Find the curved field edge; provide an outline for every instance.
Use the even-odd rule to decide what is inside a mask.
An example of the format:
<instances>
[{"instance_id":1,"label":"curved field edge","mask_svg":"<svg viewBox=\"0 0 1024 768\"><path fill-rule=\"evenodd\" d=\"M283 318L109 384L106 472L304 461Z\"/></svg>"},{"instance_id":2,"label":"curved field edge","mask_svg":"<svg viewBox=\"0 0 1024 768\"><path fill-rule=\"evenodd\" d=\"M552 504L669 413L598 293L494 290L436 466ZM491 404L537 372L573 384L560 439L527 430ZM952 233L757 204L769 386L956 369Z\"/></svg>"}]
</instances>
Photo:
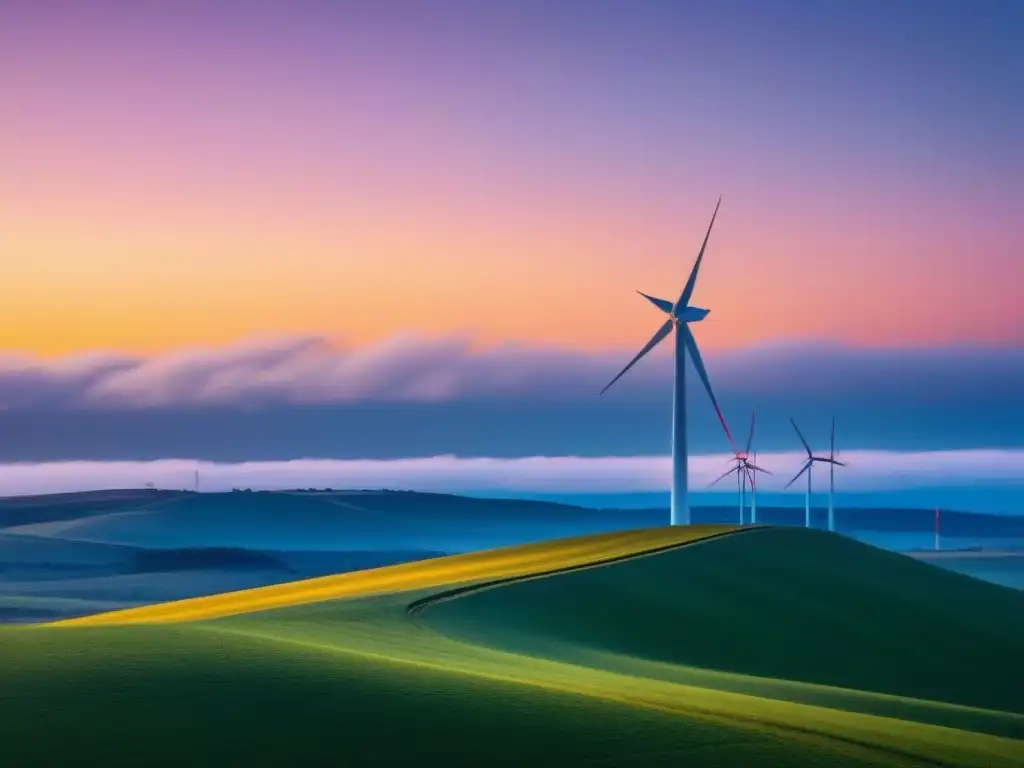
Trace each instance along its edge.
<instances>
[{"instance_id":1,"label":"curved field edge","mask_svg":"<svg viewBox=\"0 0 1024 768\"><path fill-rule=\"evenodd\" d=\"M683 757L691 765L745 764L743 758L764 753L789 758L792 749L735 729L687 722L663 713L626 708L609 701L539 689L387 657L386 653L359 653L343 647L270 640L258 635L213 631L208 624L137 626L0 632L1 649L19 659L19 665L0 665L0 761L15 766L56 765L406 765L428 761L441 765L677 765ZM812 768L822 753L812 753L797 761L777 763Z\"/></svg>"},{"instance_id":2,"label":"curved field edge","mask_svg":"<svg viewBox=\"0 0 1024 768\"><path fill-rule=\"evenodd\" d=\"M0 686L12 695L0 697L0 755L13 765L294 765L402 765L430 761L445 765L669 766L683 763L695 768L763 764L788 768L891 768L930 765L935 763L813 734L732 721L722 716L653 708L610 696L582 695L569 687L516 681L479 665L469 672L413 653L394 658L378 634L371 649L358 650L306 638L282 639L225 627L235 619L201 624L108 627L61 631L33 629L0 634L0 641L20 639L19 665L0 666ZM405 642L416 643L428 636L411 637L399 607L395 627ZM942 764L994 768L1012 764L988 760ZM70 637L78 641L74 656L66 653Z\"/></svg>"},{"instance_id":3,"label":"curved field edge","mask_svg":"<svg viewBox=\"0 0 1024 768\"><path fill-rule=\"evenodd\" d=\"M0 751L18 765L42 764L13 758L12 745L37 754L49 743L72 758L58 764L100 764L106 756L148 765L232 764L248 755L261 764L291 764L328 753L340 761L378 760L467 759L466 764L522 765L532 760L558 765L689 765L868 766L937 765L988 768L1019 765L1019 744L956 731L785 703L759 702L753 697L730 695L495 651L409 629L405 595L310 604L292 609L182 625L144 625L54 630L34 627L0 632L4 655L19 662L1 667L0 722L14 735ZM402 726L403 739L393 739L395 724L409 721L416 727ZM502 742L501 754L485 752ZM267 763L268 754L287 762Z\"/></svg>"},{"instance_id":4,"label":"curved field edge","mask_svg":"<svg viewBox=\"0 0 1024 768\"><path fill-rule=\"evenodd\" d=\"M862 730L875 742L897 750L909 737L908 729L923 728L918 754L946 760L962 749L990 759L1024 761L1024 717L1019 712L789 680L730 673L632 656L636 648L597 649L588 647L589 637L583 632L544 643L548 626L534 621L521 608L543 612L544 623L557 624L582 612L587 631L599 630L593 619L602 613L587 605L588 599L615 593L630 581L624 571L648 568L671 559L684 562L699 555L735 570L737 562L752 565L747 553L733 549L756 547L777 559L783 543L790 558L799 559L801 544L819 547L825 573L850 566L847 549L867 567L890 563L892 575L901 576L900 565L929 585L973 589L975 598L1012 598L1016 608L1024 605L1017 593L917 564L908 559L827 534L764 528L750 530L757 536L731 537L713 543L605 564L594 570L579 568L557 574L511 578L492 583L468 585L422 597L408 606L412 618L421 623L430 608L425 627L468 645L484 646L536 659L541 658L622 673L629 680L645 679L643 696L664 703L657 691L667 684L674 695L684 695L691 706L710 695L721 713L791 729L796 721L828 725L822 732L841 739ZM639 594L620 593L605 616L634 635L643 617L621 611L625 603L646 611L654 607ZM642 594L651 594L680 577L708 575L683 571L661 574L642 583ZM998 688L1013 668L1011 651L1009 667L977 670L986 674L984 685ZM460 621L430 621L442 605L467 615ZM505 598L526 586L530 594L519 606ZM976 627L970 638L985 641L987 627ZM582 594L579 583L590 580L591 595ZM614 690L614 680L605 678L601 689ZM820 714L844 709L852 717ZM778 590L793 586L780 577ZM842 720L845 737L834 728ZM931 606L924 604L920 611L927 617ZM729 694L748 694L747 698L729 698ZM811 709L795 710L790 707L811 705ZM991 600L989 607L1005 607ZM805 571L800 578L816 576ZM665 636L663 624L657 634Z\"/></svg>"},{"instance_id":5,"label":"curved field edge","mask_svg":"<svg viewBox=\"0 0 1024 768\"><path fill-rule=\"evenodd\" d=\"M569 538L450 556L417 562L283 583L262 587L157 604L53 622L48 627L99 626L142 623L166 623L205 620L340 599L428 589L556 572L581 566L592 566L638 555L675 548L697 541L744 531L735 525L693 525L618 532Z\"/></svg>"},{"instance_id":6,"label":"curved field edge","mask_svg":"<svg viewBox=\"0 0 1024 768\"><path fill-rule=\"evenodd\" d=\"M414 614L429 606L433 625L460 631L473 640L515 650L527 640L539 651L570 647L574 655L586 651L782 680L792 680L1024 714L1024 670L1016 664L1024 638L1024 594L931 566L836 535L803 529L757 528L742 536L720 537L712 542L614 562L598 568L568 570L555 576L509 580L500 585L469 585L427 596L411 606Z\"/></svg>"},{"instance_id":7,"label":"curved field edge","mask_svg":"<svg viewBox=\"0 0 1024 768\"><path fill-rule=\"evenodd\" d=\"M754 740L786 748L773 760L766 754L758 757L773 765L804 764L795 756L818 755L810 764L890 766L943 766L947 768L1016 768L1024 755L1024 741L909 721L683 685L489 649L431 633L410 637L396 603L390 637L369 630L355 642L347 636L344 648L332 643L332 639L271 627L217 627L218 622L196 626L206 631L232 633L326 653L353 654L368 660L399 664L466 680L481 679L493 684L532 688L547 694L580 696L621 706L623 715L644 710L677 717L683 732L695 724L731 732L738 741ZM710 765L729 765L728 760Z\"/></svg>"},{"instance_id":8,"label":"curved field edge","mask_svg":"<svg viewBox=\"0 0 1024 768\"><path fill-rule=\"evenodd\" d=\"M326 653L357 654L364 658L398 663L460 677L536 688L541 691L579 695L616 703L630 711L642 709L678 716L681 723L697 722L787 744L796 754L808 750L828 754L828 761L840 766L861 758L869 765L932 765L995 768L1019 766L1024 755L1024 742L995 735L718 690L505 651L430 632L410 633L407 618L407 598L399 595L365 601L346 601L195 625L197 629L256 637L263 641L321 650ZM329 616L340 617L352 613L348 623L327 621ZM276 615L274 622L261 620ZM768 764L788 765L782 760Z\"/></svg>"},{"instance_id":9,"label":"curved field edge","mask_svg":"<svg viewBox=\"0 0 1024 768\"><path fill-rule=\"evenodd\" d=\"M347 684L367 685L381 664L404 681L409 674L434 674L434 685L452 686L459 691L488 686L500 699L534 689L538 696L580 696L620 707L618 717L634 718L639 710L670 715L678 720L678 739L690 743L691 730L701 723L712 729L724 750L750 745L749 759L777 765L937 765L988 768L1019 765L1024 754L1024 742L956 729L705 688L499 650L429 632L409 632L408 607L443 586L447 592L474 583L480 588L544 575L556 583L552 568L562 574L594 570L641 555L667 550L735 531L727 526L700 526L701 530L659 529L547 543L463 556L457 567L414 576L423 563L381 569L369 582L332 577L231 594L227 605L200 598L57 623L100 628L70 632L33 628L24 631L64 651L95 638L136 639L154 651L167 654L186 638L235 638L254 643L284 660L294 653L311 654L329 666L354 662L367 677L346 678ZM119 627L115 625L198 620L204 617L220 620L167 628ZM661 746L664 763L652 757L642 764L674 764L688 752ZM617 757L607 751L600 753L608 764L628 764L625 751ZM707 765L730 764L718 757ZM589 760L556 764L597 764ZM582 722L572 727L591 728Z\"/></svg>"}]
</instances>

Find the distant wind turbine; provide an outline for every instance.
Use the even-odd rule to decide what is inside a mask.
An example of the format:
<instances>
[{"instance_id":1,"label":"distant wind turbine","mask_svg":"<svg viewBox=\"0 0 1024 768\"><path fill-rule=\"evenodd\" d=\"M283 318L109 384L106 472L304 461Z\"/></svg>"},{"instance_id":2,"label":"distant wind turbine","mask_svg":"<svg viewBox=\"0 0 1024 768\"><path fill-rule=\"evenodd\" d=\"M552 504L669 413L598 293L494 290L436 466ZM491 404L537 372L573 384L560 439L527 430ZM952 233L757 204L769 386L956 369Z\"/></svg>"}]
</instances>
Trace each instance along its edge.
<instances>
[{"instance_id":1,"label":"distant wind turbine","mask_svg":"<svg viewBox=\"0 0 1024 768\"><path fill-rule=\"evenodd\" d=\"M732 446L733 441L714 394L699 350L688 324L703 320L711 310L691 306L690 302L708 241L721 201L720 196L699 253L683 290L675 303L637 292L669 317L644 347L601 392L604 393L643 357L675 330L672 442L672 477L670 521L672 525L690 524L690 512L688 504L688 464L687 459L685 385L686 359L688 354L714 406L720 422Z\"/></svg>"},{"instance_id":2,"label":"distant wind turbine","mask_svg":"<svg viewBox=\"0 0 1024 768\"><path fill-rule=\"evenodd\" d=\"M843 463L835 460L835 420L833 416L831 425L830 442L829 467L829 500L828 523L828 531L835 531L834 479L834 471L836 466L847 466Z\"/></svg>"},{"instance_id":3,"label":"distant wind turbine","mask_svg":"<svg viewBox=\"0 0 1024 768\"><path fill-rule=\"evenodd\" d=\"M741 452L734 449L734 459L735 465L712 482L711 486L733 473L737 474L738 489L740 505L740 524L744 524L744 510L747 484L749 481L751 492L751 524L756 523L756 472L770 474L772 473L756 465L756 460L751 460L751 452L755 426L756 411L752 411L752 415L745 450Z\"/></svg>"},{"instance_id":4,"label":"distant wind turbine","mask_svg":"<svg viewBox=\"0 0 1024 768\"><path fill-rule=\"evenodd\" d=\"M811 527L812 468L814 463L830 463L829 522L829 529L832 530L834 526L834 505L833 501L834 489L834 466L846 466L841 462L834 459L834 418L832 425L832 449L828 457L814 456L810 447L794 420L790 419L807 453L807 458L802 468L786 485L787 490L802 474L807 473L807 486L805 508L805 527Z\"/></svg>"},{"instance_id":5,"label":"distant wind turbine","mask_svg":"<svg viewBox=\"0 0 1024 768\"><path fill-rule=\"evenodd\" d=\"M757 493L756 489L757 485L756 475L754 471L751 471L749 479L751 484L752 497L751 516L751 524L757 524ZM756 450L753 453L753 462L750 466L752 470L762 471L768 475L773 473L755 466L757 461L756 454Z\"/></svg>"},{"instance_id":6,"label":"distant wind turbine","mask_svg":"<svg viewBox=\"0 0 1024 768\"><path fill-rule=\"evenodd\" d=\"M744 519L744 514L746 479L743 475L743 472L740 464L736 464L719 476L709 484L709 487L713 487L722 480L735 473L737 478L737 491L739 503L739 521L742 526Z\"/></svg>"},{"instance_id":7,"label":"distant wind turbine","mask_svg":"<svg viewBox=\"0 0 1024 768\"><path fill-rule=\"evenodd\" d=\"M756 412L753 408L745 452L736 455L737 465L743 467L746 477L749 481L751 489L751 523L756 525L757 517L756 473L772 474L771 472L760 467L756 463L756 453L752 454L752 443L754 435ZM750 459L753 454L753 460Z\"/></svg>"}]
</instances>

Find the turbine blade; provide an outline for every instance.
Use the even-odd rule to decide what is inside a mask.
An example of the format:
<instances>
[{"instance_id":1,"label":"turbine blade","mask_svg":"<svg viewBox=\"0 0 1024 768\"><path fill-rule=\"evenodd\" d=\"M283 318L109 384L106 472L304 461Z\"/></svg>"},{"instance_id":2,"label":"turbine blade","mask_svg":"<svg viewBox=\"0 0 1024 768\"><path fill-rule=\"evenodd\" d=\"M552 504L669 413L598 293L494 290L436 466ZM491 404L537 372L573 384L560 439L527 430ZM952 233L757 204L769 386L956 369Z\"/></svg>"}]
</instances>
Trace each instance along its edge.
<instances>
[{"instance_id":1,"label":"turbine blade","mask_svg":"<svg viewBox=\"0 0 1024 768\"><path fill-rule=\"evenodd\" d=\"M698 347L695 338L686 323L680 323L678 332L684 334L685 344L699 376L711 400L727 438L734 453L736 453L735 443L716 399Z\"/></svg>"},{"instance_id":2,"label":"turbine blade","mask_svg":"<svg viewBox=\"0 0 1024 768\"><path fill-rule=\"evenodd\" d=\"M807 453L809 458L812 458L812 452L809 445L801 432L792 417L790 419L792 424L798 435Z\"/></svg>"},{"instance_id":3,"label":"turbine blade","mask_svg":"<svg viewBox=\"0 0 1024 768\"><path fill-rule=\"evenodd\" d=\"M711 483L710 482L709 487L713 486L726 477L735 472L738 472L740 468L740 465L736 465L728 470L717 478Z\"/></svg>"},{"instance_id":4,"label":"turbine blade","mask_svg":"<svg viewBox=\"0 0 1024 768\"><path fill-rule=\"evenodd\" d=\"M749 432L746 447L746 455L749 456L751 451L753 437L754 435L755 425L756 411L752 409L752 413Z\"/></svg>"},{"instance_id":5,"label":"turbine blade","mask_svg":"<svg viewBox=\"0 0 1024 768\"><path fill-rule=\"evenodd\" d=\"M800 470L784 487L784 489L788 489L795 481L801 477L804 473L809 470L812 464L812 461L807 461Z\"/></svg>"},{"instance_id":6,"label":"turbine blade","mask_svg":"<svg viewBox=\"0 0 1024 768\"><path fill-rule=\"evenodd\" d=\"M721 202L721 195L717 203L698 256L693 267L687 282L679 298L673 307L673 312L678 312L681 307L687 306L693 293L696 281L709 237L712 228Z\"/></svg>"},{"instance_id":7,"label":"turbine blade","mask_svg":"<svg viewBox=\"0 0 1024 768\"><path fill-rule=\"evenodd\" d=\"M667 320L658 330L647 344L643 348L619 373L600 393L601 395L606 391L640 360L645 355L655 347L671 332L673 325L672 320Z\"/></svg>"},{"instance_id":8,"label":"turbine blade","mask_svg":"<svg viewBox=\"0 0 1024 768\"><path fill-rule=\"evenodd\" d=\"M752 471L761 472L767 474L773 474L773 473L758 466L749 462L746 466Z\"/></svg>"},{"instance_id":9,"label":"turbine blade","mask_svg":"<svg viewBox=\"0 0 1024 768\"><path fill-rule=\"evenodd\" d=\"M836 460L831 460L828 462L837 466L843 466L843 467L847 466L847 464L843 462Z\"/></svg>"},{"instance_id":10,"label":"turbine blade","mask_svg":"<svg viewBox=\"0 0 1024 768\"><path fill-rule=\"evenodd\" d=\"M645 298L662 311L666 313L671 313L672 309L672 303L666 300L653 297L638 290L637 293Z\"/></svg>"}]
</instances>

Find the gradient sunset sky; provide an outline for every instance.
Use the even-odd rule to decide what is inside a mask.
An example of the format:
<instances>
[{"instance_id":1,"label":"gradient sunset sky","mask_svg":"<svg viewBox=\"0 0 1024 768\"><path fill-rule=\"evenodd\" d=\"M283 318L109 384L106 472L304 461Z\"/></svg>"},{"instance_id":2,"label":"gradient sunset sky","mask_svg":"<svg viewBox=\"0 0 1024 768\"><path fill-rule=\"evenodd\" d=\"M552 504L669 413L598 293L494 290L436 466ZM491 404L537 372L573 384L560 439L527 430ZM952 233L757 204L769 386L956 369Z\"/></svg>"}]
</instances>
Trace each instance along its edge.
<instances>
[{"instance_id":1,"label":"gradient sunset sky","mask_svg":"<svg viewBox=\"0 0 1024 768\"><path fill-rule=\"evenodd\" d=\"M893 450L922 477L1017 484L1012 509L1024 508L1024 45L1024 3L994 0L676 0L291 0L6 0L0 3L0 429L0 495L57 483L53 461L268 461L460 457L457 473L479 471L474 456L508 461L509 483L520 482L519 457L662 457L669 450L669 350L660 349L602 398L597 393L658 327L659 315L633 289L675 299L687 276L718 195L725 196L693 300L712 314L694 328L726 417L742 440L752 407L758 409L758 447L783 477L800 457L789 417L796 417L815 446L823 446L835 416L841 449L862 452L845 476L851 488L888 487ZM702 390L690 387L689 429L695 472L712 471L728 445ZM576 480L586 486L610 471L589 463ZM119 465L94 476L121 478Z\"/></svg>"},{"instance_id":2,"label":"gradient sunset sky","mask_svg":"<svg viewBox=\"0 0 1024 768\"><path fill-rule=\"evenodd\" d=\"M0 348L44 356L96 349L151 354L188 344L225 344L255 333L316 333L362 345L410 329L433 335L465 332L484 345L510 340L595 351L638 347L657 326L650 307L631 290L674 295L684 281L718 193L725 199L695 300L714 311L697 333L711 351L778 339L827 339L871 346L1019 343L1024 337L1024 302L1012 269L1022 267L1024 234L1024 6L1011 2L610 1L138 2L8 0L0 5L0 205L3 214Z\"/></svg>"}]
</instances>

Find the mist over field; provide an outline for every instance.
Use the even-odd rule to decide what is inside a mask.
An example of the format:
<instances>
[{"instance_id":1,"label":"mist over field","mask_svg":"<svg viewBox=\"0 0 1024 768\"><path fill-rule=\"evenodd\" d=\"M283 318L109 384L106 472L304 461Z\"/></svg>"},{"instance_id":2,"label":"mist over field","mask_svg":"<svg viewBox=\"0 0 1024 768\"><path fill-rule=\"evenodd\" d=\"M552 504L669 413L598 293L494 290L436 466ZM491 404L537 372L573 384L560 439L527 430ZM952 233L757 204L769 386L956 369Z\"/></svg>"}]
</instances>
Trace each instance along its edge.
<instances>
[{"instance_id":1,"label":"mist over field","mask_svg":"<svg viewBox=\"0 0 1024 768\"><path fill-rule=\"evenodd\" d=\"M351 488L411 490L496 495L578 498L592 506L616 506L615 498L646 495L652 505L662 504L657 494L668 489L671 461L665 456L610 457L598 458L539 456L513 459L474 457L435 456L426 458L386 460L305 459L286 461L225 463L172 459L152 461L80 461L0 464L0 495L38 494L110 488L142 487L151 482L158 487L193 490L198 470L201 490L222 491L237 487L268 490L295 488ZM840 500L858 505L941 506L1013 514L1024 511L1024 450L978 450L910 452L852 450L838 454L848 466L836 469L836 485ZM760 479L759 491L767 503L802 505L805 487L802 481L783 493L782 487L800 467L804 457L794 452L765 452L758 455L758 464L774 474ZM702 503L730 504L736 491L734 479L707 487L730 466L728 453L690 457L691 488ZM816 468L814 486L818 492L826 491L828 473ZM637 506L637 502L627 500L622 506Z\"/></svg>"}]
</instances>

